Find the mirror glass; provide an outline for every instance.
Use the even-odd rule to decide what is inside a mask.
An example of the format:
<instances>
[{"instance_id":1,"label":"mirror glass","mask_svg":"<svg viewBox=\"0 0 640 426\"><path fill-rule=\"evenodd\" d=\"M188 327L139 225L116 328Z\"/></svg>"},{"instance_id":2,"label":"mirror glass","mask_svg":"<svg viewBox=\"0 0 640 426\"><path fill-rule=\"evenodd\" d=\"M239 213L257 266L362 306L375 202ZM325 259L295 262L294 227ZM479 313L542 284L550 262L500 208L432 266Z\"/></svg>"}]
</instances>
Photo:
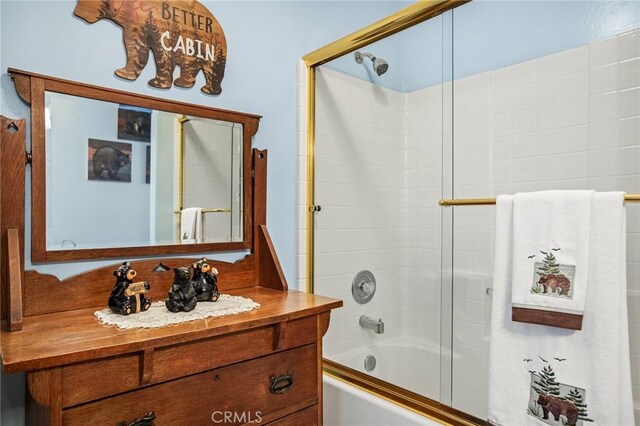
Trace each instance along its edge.
<instances>
[{"instance_id":1,"label":"mirror glass","mask_svg":"<svg viewBox=\"0 0 640 426\"><path fill-rule=\"evenodd\" d=\"M241 124L136 107L53 92L45 92L46 168L46 250L65 250L79 248L133 247L156 245L231 242L243 241L242 159L243 128Z\"/></svg>"}]
</instances>

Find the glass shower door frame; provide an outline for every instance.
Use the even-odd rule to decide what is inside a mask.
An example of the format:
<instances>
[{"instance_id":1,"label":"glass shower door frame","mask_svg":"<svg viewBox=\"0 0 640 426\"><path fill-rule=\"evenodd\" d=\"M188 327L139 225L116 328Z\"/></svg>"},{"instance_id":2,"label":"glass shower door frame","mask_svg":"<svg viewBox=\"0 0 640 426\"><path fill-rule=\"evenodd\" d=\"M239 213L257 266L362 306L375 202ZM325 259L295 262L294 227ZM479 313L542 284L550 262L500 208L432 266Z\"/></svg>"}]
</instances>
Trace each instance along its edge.
<instances>
[{"instance_id":1,"label":"glass shower door frame","mask_svg":"<svg viewBox=\"0 0 640 426\"><path fill-rule=\"evenodd\" d=\"M315 140L316 136L315 97L316 67L348 53L428 20L466 3L471 0L431 0L418 2L352 34L327 45L303 57L306 68L307 129L306 152L306 174L307 178L306 191L306 276L307 292L314 293L314 216L321 208L315 204ZM411 410L431 418L453 424L470 425L484 424L485 422L450 407L451 395L443 401L436 401L327 359L323 359L323 371L328 374ZM452 117L454 97L450 96L448 106L442 108ZM443 276L441 280L441 289L451 288L452 282ZM452 212L442 212L444 226L448 222L444 219L450 215L452 224ZM452 135L450 131L446 138L452 146ZM449 385L451 380L450 372L441 371L448 375ZM447 191L443 191L443 198L451 195ZM452 174L452 170L446 172L443 163L443 173ZM442 239L447 239L443 226ZM445 71L452 74L452 68ZM440 303L447 303L444 297ZM452 167L453 161L447 162ZM452 324L447 324L450 331Z\"/></svg>"}]
</instances>

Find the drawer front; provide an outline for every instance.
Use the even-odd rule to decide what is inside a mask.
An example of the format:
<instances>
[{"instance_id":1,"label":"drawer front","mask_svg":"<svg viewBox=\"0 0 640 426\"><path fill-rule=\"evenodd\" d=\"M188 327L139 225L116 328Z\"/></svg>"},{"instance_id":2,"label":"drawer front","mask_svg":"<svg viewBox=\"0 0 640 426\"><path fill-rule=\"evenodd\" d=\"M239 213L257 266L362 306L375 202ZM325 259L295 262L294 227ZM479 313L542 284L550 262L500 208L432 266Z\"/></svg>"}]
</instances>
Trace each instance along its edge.
<instances>
[{"instance_id":1,"label":"drawer front","mask_svg":"<svg viewBox=\"0 0 640 426\"><path fill-rule=\"evenodd\" d=\"M268 423L268 426L318 426L318 406L314 405L278 420Z\"/></svg>"},{"instance_id":2,"label":"drawer front","mask_svg":"<svg viewBox=\"0 0 640 426\"><path fill-rule=\"evenodd\" d=\"M225 418L225 425L245 423L294 405L312 405L318 402L318 383L317 346L313 344L179 379L65 410L63 416L63 425L116 425L124 420L128 424L152 411L155 415L155 425L182 425L189 426L215 424L214 420Z\"/></svg>"},{"instance_id":3,"label":"drawer front","mask_svg":"<svg viewBox=\"0 0 640 426\"><path fill-rule=\"evenodd\" d=\"M268 326L252 330L154 349L153 363L150 384L159 383L265 355L270 353L274 350L275 326ZM63 406L67 407L136 389L141 386L143 357L140 352L67 366L63 368ZM315 342L316 338L317 316L312 316L287 322L281 349L287 349Z\"/></svg>"}]
</instances>

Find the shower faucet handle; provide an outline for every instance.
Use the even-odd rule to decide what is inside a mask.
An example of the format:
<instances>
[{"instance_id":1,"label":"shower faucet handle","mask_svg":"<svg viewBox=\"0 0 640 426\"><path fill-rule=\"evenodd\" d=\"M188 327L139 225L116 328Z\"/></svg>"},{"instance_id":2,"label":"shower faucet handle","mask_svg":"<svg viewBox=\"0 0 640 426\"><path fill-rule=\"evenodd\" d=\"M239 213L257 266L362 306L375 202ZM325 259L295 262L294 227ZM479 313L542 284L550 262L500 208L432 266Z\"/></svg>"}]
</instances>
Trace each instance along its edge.
<instances>
[{"instance_id":1,"label":"shower faucet handle","mask_svg":"<svg viewBox=\"0 0 640 426\"><path fill-rule=\"evenodd\" d=\"M363 281L359 283L360 290L361 289L367 296L375 291L375 285L373 282L369 281Z\"/></svg>"},{"instance_id":2,"label":"shower faucet handle","mask_svg":"<svg viewBox=\"0 0 640 426\"><path fill-rule=\"evenodd\" d=\"M360 304L366 304L372 299L376 291L376 280L373 274L367 270L362 270L357 273L353 279L351 288L352 290L352 295L355 301Z\"/></svg>"}]
</instances>

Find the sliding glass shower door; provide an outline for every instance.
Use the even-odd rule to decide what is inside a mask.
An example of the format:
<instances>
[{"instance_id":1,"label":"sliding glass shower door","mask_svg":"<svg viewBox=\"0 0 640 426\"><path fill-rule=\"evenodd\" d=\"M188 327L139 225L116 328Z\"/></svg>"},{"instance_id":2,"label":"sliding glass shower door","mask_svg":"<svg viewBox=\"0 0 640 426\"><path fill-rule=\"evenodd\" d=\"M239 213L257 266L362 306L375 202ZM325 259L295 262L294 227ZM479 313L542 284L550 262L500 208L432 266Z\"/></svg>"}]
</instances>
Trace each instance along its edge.
<instances>
[{"instance_id":1,"label":"sliding glass shower door","mask_svg":"<svg viewBox=\"0 0 640 426\"><path fill-rule=\"evenodd\" d=\"M321 210L314 215L314 292L342 299L345 307L332 314L332 324L324 340L324 357L358 372L432 400L449 404L451 399L451 345L452 289L451 212L438 207L438 199L451 195L452 167L451 119L452 115L452 20L450 12L412 28L317 67L315 77L315 160L314 197Z\"/></svg>"}]
</instances>

